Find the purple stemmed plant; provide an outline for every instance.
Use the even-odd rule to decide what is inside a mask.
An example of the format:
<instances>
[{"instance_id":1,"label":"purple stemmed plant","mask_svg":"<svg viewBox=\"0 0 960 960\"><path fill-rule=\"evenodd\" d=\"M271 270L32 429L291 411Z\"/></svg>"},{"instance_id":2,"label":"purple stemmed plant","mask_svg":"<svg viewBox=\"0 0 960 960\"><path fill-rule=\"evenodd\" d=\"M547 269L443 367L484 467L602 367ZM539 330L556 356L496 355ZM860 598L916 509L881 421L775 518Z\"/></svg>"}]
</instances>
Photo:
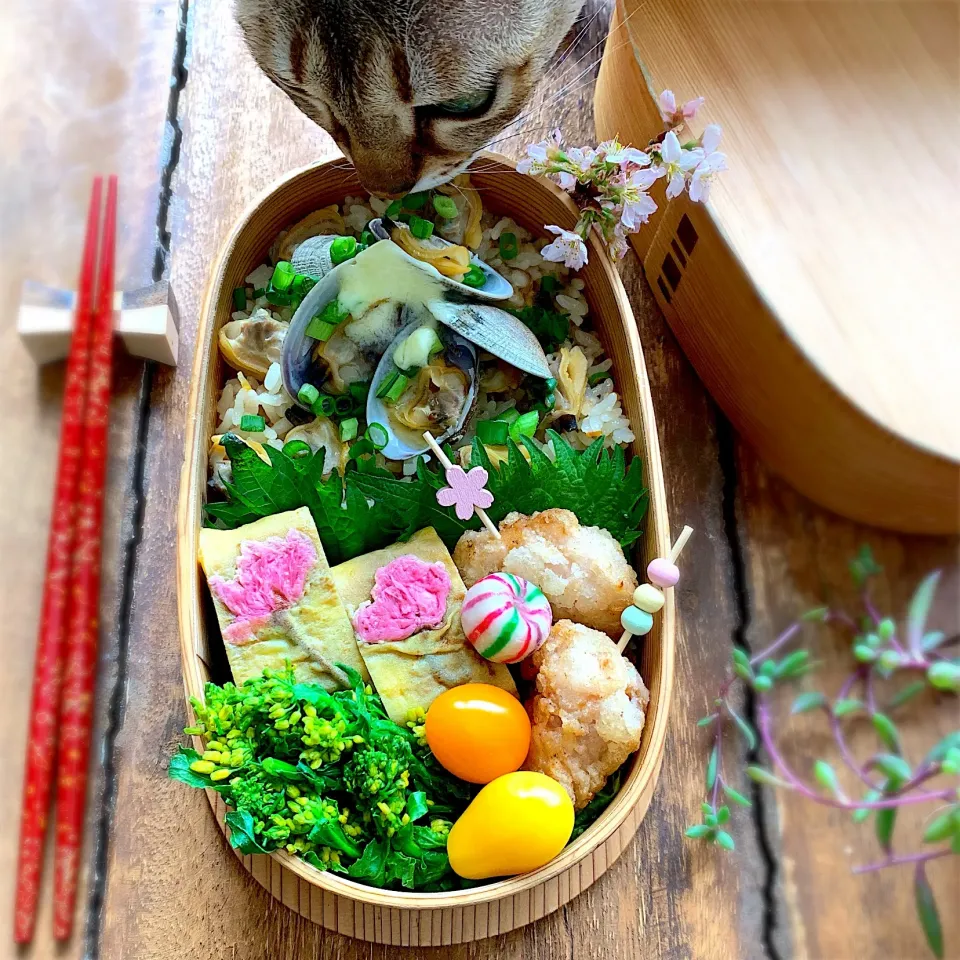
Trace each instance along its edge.
<instances>
[{"instance_id":1,"label":"purple stemmed plant","mask_svg":"<svg viewBox=\"0 0 960 960\"><path fill-rule=\"evenodd\" d=\"M789 790L816 804L849 811L857 824L873 818L876 836L883 855L879 861L854 868L856 874L909 864L914 870L914 889L919 919L933 955L943 957L942 929L934 895L926 876L925 865L932 860L960 854L960 729L942 738L916 763L908 758L892 714L927 688L946 695L960 693L960 658L944 652L959 639L927 628L927 619L941 572L935 570L922 581L911 599L903 628L879 614L870 597L869 580L880 571L866 547L850 566L861 593L863 612L858 620L843 612L822 608L808 611L763 650L753 655L738 647L733 650L731 666L709 713L697 725L711 728L713 739L705 776L708 799L702 804L703 822L688 827L686 835L733 851L736 844L727 826L731 818L730 804L749 808L751 801L731 783L724 769L723 744L725 731L736 728L752 753L761 749L770 766L748 765L746 773L754 782ZM850 631L855 666L833 699L818 691L802 692L793 702L791 714L822 711L835 741L840 762L857 783L858 797L845 792L833 764L824 759L814 760L809 780L788 765L775 735L776 718L771 694L778 686L809 674L815 667L808 650L794 646L807 622L835 623ZM899 810L919 804L937 804L925 830L920 851L895 855L892 840ZM848 745L846 727L854 717L869 720L879 748L862 762ZM739 682L753 692L756 722L751 724L734 707L731 695ZM894 694L882 696L881 681L893 681ZM944 776L959 779L944 787ZM956 715L956 699L949 700Z\"/></svg>"}]
</instances>

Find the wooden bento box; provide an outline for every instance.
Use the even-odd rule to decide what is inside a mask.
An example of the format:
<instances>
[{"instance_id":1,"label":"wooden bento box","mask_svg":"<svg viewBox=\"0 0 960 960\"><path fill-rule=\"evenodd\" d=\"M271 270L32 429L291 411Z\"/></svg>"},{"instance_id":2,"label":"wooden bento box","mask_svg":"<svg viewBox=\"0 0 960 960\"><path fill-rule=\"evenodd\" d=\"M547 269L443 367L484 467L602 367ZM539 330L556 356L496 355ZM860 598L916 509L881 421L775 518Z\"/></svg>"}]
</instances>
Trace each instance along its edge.
<instances>
[{"instance_id":1,"label":"wooden bento box","mask_svg":"<svg viewBox=\"0 0 960 960\"><path fill-rule=\"evenodd\" d=\"M550 863L534 872L467 890L441 893L413 893L379 890L315 868L286 853L238 856L244 867L275 897L313 922L340 933L380 943L426 946L465 942L509 931L549 914L584 890L612 864L633 836L648 807L658 777L663 754L673 674L676 619L673 591L667 590L666 603L650 634L632 642L642 646L637 662L651 695L641 746L630 762L620 793L595 823ZM201 312L189 406L178 516L178 601L185 695L200 698L216 659L210 645L222 643L205 600L205 588L196 559L207 475L208 442L213 430L223 367L217 344L218 330L231 318L233 289L262 261L278 233L312 211L362 191L356 176L342 162L314 165L289 174L257 199L236 225L217 258ZM670 539L657 430L640 341L627 297L616 271L598 242L589 240L589 263L581 272L594 324L612 360L623 403L636 435L634 453L642 458L650 498L645 533L633 566L641 570L650 558L669 555ZM472 177L487 207L507 214L537 235L547 223L572 229L578 216L571 200L552 184L515 173L512 162L488 154ZM220 796L207 792L217 820L223 830L226 809Z\"/></svg>"}]
</instances>

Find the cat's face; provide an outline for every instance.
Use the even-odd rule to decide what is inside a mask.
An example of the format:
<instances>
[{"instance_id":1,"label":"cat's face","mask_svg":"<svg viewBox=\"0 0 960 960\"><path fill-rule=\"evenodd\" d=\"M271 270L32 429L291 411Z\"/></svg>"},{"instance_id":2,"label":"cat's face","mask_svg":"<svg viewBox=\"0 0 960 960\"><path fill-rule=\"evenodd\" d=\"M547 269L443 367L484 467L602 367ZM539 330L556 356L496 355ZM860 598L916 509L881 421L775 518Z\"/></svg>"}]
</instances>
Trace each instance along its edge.
<instances>
[{"instance_id":1,"label":"cat's face","mask_svg":"<svg viewBox=\"0 0 960 960\"><path fill-rule=\"evenodd\" d=\"M366 189L389 196L430 188L451 178L516 115L575 18L583 0L236 0L237 17L256 62L304 113L328 131L355 166Z\"/></svg>"}]
</instances>

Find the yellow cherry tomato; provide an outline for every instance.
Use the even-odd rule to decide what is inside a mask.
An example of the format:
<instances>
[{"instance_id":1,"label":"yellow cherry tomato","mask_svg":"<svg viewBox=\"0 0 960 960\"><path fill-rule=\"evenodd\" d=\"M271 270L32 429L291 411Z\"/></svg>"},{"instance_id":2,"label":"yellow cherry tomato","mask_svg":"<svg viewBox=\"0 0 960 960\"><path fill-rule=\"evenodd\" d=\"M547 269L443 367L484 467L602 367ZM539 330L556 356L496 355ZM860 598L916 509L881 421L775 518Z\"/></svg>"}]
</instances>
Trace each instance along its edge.
<instances>
[{"instance_id":1,"label":"yellow cherry tomato","mask_svg":"<svg viewBox=\"0 0 960 960\"><path fill-rule=\"evenodd\" d=\"M543 866L559 854L570 838L574 824L574 811L572 801L562 786L550 777L537 772L520 771L501 776L483 788L453 826L448 836L447 849L452 869L460 876L469 879L485 879L525 873Z\"/></svg>"},{"instance_id":2,"label":"yellow cherry tomato","mask_svg":"<svg viewBox=\"0 0 960 960\"><path fill-rule=\"evenodd\" d=\"M528 751L531 733L530 721L521 703L506 691L489 684L469 683L450 689L436 698L428 710L426 718L426 739L434 755L442 766L457 777L472 783L485 784L504 774L517 770L523 764Z\"/></svg>"}]
</instances>

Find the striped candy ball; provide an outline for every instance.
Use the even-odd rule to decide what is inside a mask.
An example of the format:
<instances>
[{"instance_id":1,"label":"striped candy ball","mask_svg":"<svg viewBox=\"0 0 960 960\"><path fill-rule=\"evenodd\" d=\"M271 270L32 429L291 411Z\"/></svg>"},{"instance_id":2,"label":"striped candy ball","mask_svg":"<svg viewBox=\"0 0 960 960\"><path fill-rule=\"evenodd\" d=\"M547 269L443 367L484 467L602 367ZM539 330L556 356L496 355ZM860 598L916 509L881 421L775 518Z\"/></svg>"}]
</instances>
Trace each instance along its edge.
<instances>
[{"instance_id":1,"label":"striped candy ball","mask_svg":"<svg viewBox=\"0 0 960 960\"><path fill-rule=\"evenodd\" d=\"M485 577L473 585L466 593L461 612L461 623L467 639L484 658L499 663L516 663L528 656L544 642L552 627L552 611L548 600L536 585L508 573L495 573Z\"/></svg>"}]
</instances>

